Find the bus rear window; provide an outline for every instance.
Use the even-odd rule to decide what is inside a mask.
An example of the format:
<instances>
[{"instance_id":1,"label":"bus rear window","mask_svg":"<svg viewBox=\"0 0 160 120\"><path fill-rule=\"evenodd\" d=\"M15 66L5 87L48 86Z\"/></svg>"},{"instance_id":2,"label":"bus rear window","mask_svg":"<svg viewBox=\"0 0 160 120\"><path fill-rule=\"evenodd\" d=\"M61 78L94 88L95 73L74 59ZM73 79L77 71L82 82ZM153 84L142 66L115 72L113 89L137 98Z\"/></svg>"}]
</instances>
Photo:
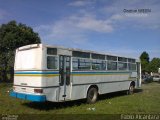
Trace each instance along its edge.
<instances>
[{"instance_id":1,"label":"bus rear window","mask_svg":"<svg viewBox=\"0 0 160 120\"><path fill-rule=\"evenodd\" d=\"M41 54L39 53L40 51L40 49L37 49L33 48L35 49L30 49L21 51L17 51L15 61L15 69L18 70L25 70L36 69L40 69L41 65Z\"/></svg>"}]
</instances>

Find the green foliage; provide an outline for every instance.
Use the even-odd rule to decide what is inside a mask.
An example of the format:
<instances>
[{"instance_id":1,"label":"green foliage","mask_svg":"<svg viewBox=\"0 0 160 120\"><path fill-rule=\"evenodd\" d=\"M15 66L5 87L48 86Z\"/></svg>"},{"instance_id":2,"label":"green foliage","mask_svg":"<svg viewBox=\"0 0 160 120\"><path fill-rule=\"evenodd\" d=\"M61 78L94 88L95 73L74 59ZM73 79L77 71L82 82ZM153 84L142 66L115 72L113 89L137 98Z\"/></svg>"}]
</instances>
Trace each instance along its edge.
<instances>
[{"instance_id":1,"label":"green foliage","mask_svg":"<svg viewBox=\"0 0 160 120\"><path fill-rule=\"evenodd\" d=\"M17 24L16 21L10 21L10 22L6 24L2 24L0 27L0 78L1 76L0 80L3 81L7 81L7 74L11 74L10 75L11 78L8 79L13 79L13 73L14 57L15 49L21 46L27 45L29 44L40 43L40 39L37 32L36 34L31 27L26 26L26 25L21 23Z\"/></svg>"},{"instance_id":2,"label":"green foliage","mask_svg":"<svg viewBox=\"0 0 160 120\"><path fill-rule=\"evenodd\" d=\"M141 54L140 59L140 60L144 61L143 60L149 63L149 54L145 51Z\"/></svg>"},{"instance_id":3,"label":"green foliage","mask_svg":"<svg viewBox=\"0 0 160 120\"><path fill-rule=\"evenodd\" d=\"M158 73L156 72L158 72L158 68L160 68L160 58L153 58L149 64L147 68L149 71L150 72Z\"/></svg>"},{"instance_id":4,"label":"green foliage","mask_svg":"<svg viewBox=\"0 0 160 120\"><path fill-rule=\"evenodd\" d=\"M30 27L28 27L24 24L20 24L22 23L17 24L16 21L12 21L7 24L2 24L0 28L0 49L4 51L2 52L7 52L13 50L14 50L19 47L22 46L35 43L40 43L40 39L37 33L34 33L32 28Z\"/></svg>"},{"instance_id":5,"label":"green foliage","mask_svg":"<svg viewBox=\"0 0 160 120\"><path fill-rule=\"evenodd\" d=\"M149 59L149 54L147 52L143 52L140 57L142 69L143 74L145 72L152 72L157 73L158 72L158 68L160 68L160 58L153 58L150 62Z\"/></svg>"},{"instance_id":6,"label":"green foliage","mask_svg":"<svg viewBox=\"0 0 160 120\"><path fill-rule=\"evenodd\" d=\"M145 50L141 55L140 57L142 69L142 72L148 72L149 59L149 55Z\"/></svg>"},{"instance_id":7,"label":"green foliage","mask_svg":"<svg viewBox=\"0 0 160 120\"><path fill-rule=\"evenodd\" d=\"M143 72L148 72L148 67L149 63L147 61L143 60L141 60L142 73Z\"/></svg>"}]
</instances>

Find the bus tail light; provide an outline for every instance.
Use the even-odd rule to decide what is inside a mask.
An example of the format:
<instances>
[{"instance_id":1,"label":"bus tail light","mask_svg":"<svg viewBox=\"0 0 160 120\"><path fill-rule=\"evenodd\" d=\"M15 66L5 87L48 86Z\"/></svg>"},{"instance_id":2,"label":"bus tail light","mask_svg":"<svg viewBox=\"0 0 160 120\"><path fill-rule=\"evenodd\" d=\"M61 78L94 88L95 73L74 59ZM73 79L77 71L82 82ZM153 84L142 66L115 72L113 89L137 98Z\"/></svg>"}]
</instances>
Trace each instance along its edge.
<instances>
[{"instance_id":1,"label":"bus tail light","mask_svg":"<svg viewBox=\"0 0 160 120\"><path fill-rule=\"evenodd\" d=\"M34 93L43 93L43 89L34 89Z\"/></svg>"}]
</instances>

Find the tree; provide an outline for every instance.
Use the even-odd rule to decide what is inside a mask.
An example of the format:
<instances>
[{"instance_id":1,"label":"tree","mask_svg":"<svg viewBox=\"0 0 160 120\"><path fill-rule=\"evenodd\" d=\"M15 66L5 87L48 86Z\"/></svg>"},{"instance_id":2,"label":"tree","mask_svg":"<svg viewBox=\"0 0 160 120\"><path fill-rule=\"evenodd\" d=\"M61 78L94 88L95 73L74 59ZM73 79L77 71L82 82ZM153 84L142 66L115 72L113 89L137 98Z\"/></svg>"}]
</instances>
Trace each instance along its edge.
<instances>
[{"instance_id":1,"label":"tree","mask_svg":"<svg viewBox=\"0 0 160 120\"><path fill-rule=\"evenodd\" d=\"M149 55L145 50L141 55L140 57L142 69L142 73L148 72L149 59Z\"/></svg>"},{"instance_id":2,"label":"tree","mask_svg":"<svg viewBox=\"0 0 160 120\"><path fill-rule=\"evenodd\" d=\"M144 60L149 63L149 54L145 51L141 54L140 59L140 60Z\"/></svg>"},{"instance_id":3,"label":"tree","mask_svg":"<svg viewBox=\"0 0 160 120\"><path fill-rule=\"evenodd\" d=\"M5 81L9 80L8 79L8 74L11 76L9 77L13 79L13 75L14 71L13 72L14 59L15 49L21 46L27 45L29 44L40 43L40 39L37 32L36 34L31 27L25 26L27 25L20 23L18 25L16 21L11 21L6 24L2 24L0 27L0 78L1 76L0 80Z\"/></svg>"},{"instance_id":4,"label":"tree","mask_svg":"<svg viewBox=\"0 0 160 120\"><path fill-rule=\"evenodd\" d=\"M158 72L158 68L160 68L160 58L153 58L149 64L148 67L149 72L152 72L157 73Z\"/></svg>"}]
</instances>

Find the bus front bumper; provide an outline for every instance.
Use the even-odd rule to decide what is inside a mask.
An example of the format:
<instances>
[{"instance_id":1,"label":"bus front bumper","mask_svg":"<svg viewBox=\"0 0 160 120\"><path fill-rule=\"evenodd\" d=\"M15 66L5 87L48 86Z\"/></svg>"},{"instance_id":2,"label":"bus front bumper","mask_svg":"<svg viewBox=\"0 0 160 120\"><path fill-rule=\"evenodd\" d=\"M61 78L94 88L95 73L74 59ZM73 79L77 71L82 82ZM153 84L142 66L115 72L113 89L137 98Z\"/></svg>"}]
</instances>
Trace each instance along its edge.
<instances>
[{"instance_id":1,"label":"bus front bumper","mask_svg":"<svg viewBox=\"0 0 160 120\"><path fill-rule=\"evenodd\" d=\"M26 100L38 102L45 102L46 100L46 96L44 95L34 95L30 94L20 93L12 91L10 93L11 98L12 97L13 97Z\"/></svg>"}]
</instances>

